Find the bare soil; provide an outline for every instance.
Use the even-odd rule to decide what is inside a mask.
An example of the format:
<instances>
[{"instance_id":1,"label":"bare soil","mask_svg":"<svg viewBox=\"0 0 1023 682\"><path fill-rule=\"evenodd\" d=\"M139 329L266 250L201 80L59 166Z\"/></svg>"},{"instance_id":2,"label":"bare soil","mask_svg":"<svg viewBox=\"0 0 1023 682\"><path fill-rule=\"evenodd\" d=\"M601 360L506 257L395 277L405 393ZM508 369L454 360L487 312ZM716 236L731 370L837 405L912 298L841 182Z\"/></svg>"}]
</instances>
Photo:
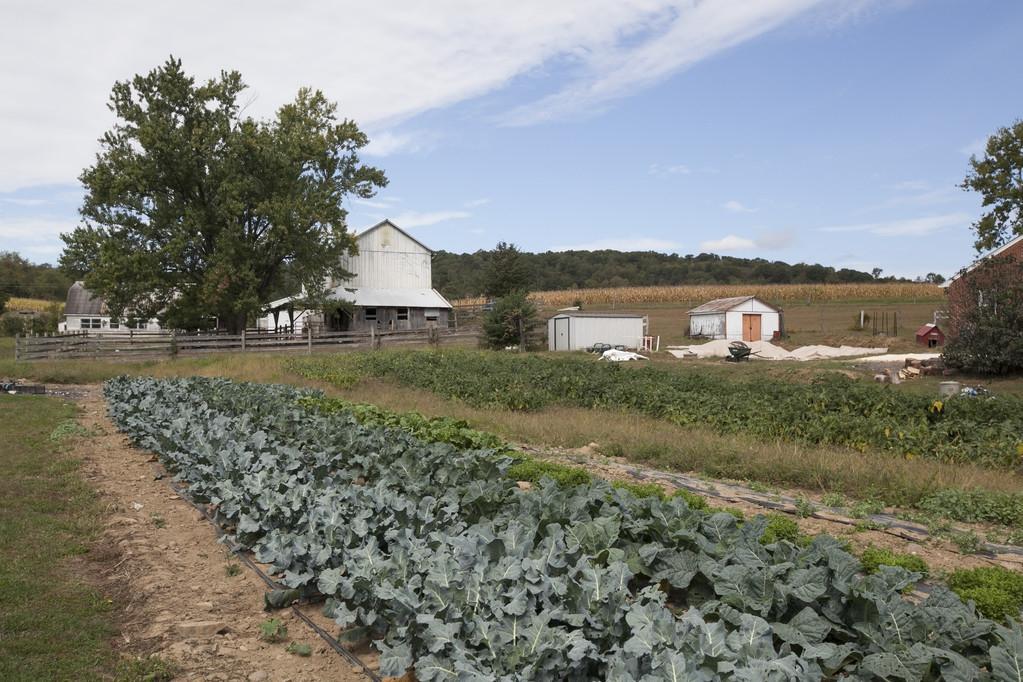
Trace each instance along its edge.
<instances>
[{"instance_id":1,"label":"bare soil","mask_svg":"<svg viewBox=\"0 0 1023 682\"><path fill-rule=\"evenodd\" d=\"M75 440L73 454L82 460L82 472L102 497L109 514L103 536L86 565L96 574L90 577L102 585L122 618L119 648L128 655L143 656L155 654L180 666L178 679L199 680L293 682L309 680L353 681L370 679L360 670L343 659L288 609L269 614L263 611L264 583L219 543L213 526L194 508L174 492L148 454L131 446L108 419L99 386L76 387L73 397L83 409L79 422L93 435ZM287 626L288 636L283 642L271 643L260 640L260 624L271 617L280 618ZM291 640L311 645L313 655L301 658L284 650ZM321 616L318 625L336 633Z\"/></svg>"}]
</instances>

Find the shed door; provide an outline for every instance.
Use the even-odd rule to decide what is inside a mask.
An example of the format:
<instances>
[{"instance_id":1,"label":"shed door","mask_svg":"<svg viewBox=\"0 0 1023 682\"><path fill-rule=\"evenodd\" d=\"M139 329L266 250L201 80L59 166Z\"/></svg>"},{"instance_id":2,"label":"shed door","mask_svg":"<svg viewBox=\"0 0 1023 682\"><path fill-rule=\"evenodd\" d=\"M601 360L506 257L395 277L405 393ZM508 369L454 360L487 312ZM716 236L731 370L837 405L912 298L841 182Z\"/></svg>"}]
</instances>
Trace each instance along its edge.
<instances>
[{"instance_id":1,"label":"shed door","mask_svg":"<svg viewBox=\"0 0 1023 682\"><path fill-rule=\"evenodd\" d=\"M570 319L568 317L555 319L555 339L554 350L571 350L569 343L569 327Z\"/></svg>"},{"instance_id":2,"label":"shed door","mask_svg":"<svg viewBox=\"0 0 1023 682\"><path fill-rule=\"evenodd\" d=\"M761 315L757 314L743 314L743 341L761 341Z\"/></svg>"}]
</instances>

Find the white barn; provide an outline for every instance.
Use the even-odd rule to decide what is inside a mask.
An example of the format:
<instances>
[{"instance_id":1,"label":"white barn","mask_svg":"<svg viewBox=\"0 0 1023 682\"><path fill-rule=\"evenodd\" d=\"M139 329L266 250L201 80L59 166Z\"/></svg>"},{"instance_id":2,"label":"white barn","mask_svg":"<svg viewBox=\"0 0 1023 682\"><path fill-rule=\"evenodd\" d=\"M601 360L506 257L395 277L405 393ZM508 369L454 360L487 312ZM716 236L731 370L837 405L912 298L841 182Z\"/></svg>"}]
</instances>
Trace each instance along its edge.
<instances>
[{"instance_id":1,"label":"white barn","mask_svg":"<svg viewBox=\"0 0 1023 682\"><path fill-rule=\"evenodd\" d=\"M121 333L133 330L157 330L161 328L157 319L127 321L112 317L104 300L93 295L84 285L83 281L76 281L69 288L64 310L64 320L58 324L58 331L64 332L85 330L90 333Z\"/></svg>"},{"instance_id":2,"label":"white barn","mask_svg":"<svg viewBox=\"0 0 1023 682\"><path fill-rule=\"evenodd\" d=\"M327 286L332 298L350 303L352 311L342 310L335 313L297 309L294 304L302 298L300 294L273 301L268 305L269 313L259 321L259 327L267 329L290 327L299 332L308 325L338 331L364 331L372 328L381 331L427 328L433 326L446 328L452 305L432 287L432 250L390 221L385 219L356 236L358 253L343 257L342 266L354 276L344 281L328 280Z\"/></svg>"},{"instance_id":3,"label":"white barn","mask_svg":"<svg viewBox=\"0 0 1023 682\"><path fill-rule=\"evenodd\" d=\"M567 351L584 350L598 343L605 343L615 347L619 345L629 348L641 348L647 328L647 319L644 315L611 311L600 312L563 311L548 319L548 346L550 351Z\"/></svg>"},{"instance_id":4,"label":"white barn","mask_svg":"<svg viewBox=\"0 0 1023 682\"><path fill-rule=\"evenodd\" d=\"M780 334L782 330L781 311L753 296L741 296L713 300L689 311L689 336L736 341L752 341L771 340L776 332Z\"/></svg>"}]
</instances>

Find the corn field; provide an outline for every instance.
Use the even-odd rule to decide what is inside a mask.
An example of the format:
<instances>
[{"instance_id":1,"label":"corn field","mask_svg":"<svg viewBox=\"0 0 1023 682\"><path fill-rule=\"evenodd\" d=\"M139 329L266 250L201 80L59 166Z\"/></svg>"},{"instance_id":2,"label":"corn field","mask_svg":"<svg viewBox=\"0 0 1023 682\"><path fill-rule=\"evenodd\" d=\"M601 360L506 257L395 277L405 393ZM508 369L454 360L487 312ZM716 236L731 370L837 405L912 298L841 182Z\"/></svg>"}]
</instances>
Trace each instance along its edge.
<instances>
[{"instance_id":1,"label":"corn field","mask_svg":"<svg viewBox=\"0 0 1023 682\"><path fill-rule=\"evenodd\" d=\"M17 312L24 311L33 311L42 312L50 310L54 306L58 306L61 312L65 303L48 300L18 297L12 297L7 302L4 310Z\"/></svg>"},{"instance_id":2,"label":"corn field","mask_svg":"<svg viewBox=\"0 0 1023 682\"><path fill-rule=\"evenodd\" d=\"M580 302L584 305L669 303L703 301L734 296L753 295L771 303L849 301L944 301L944 290L936 285L924 283L854 283L848 284L715 285L688 285L583 289L533 292L529 298L542 307L568 307ZM481 296L453 301L454 305L477 305L486 302Z\"/></svg>"}]
</instances>

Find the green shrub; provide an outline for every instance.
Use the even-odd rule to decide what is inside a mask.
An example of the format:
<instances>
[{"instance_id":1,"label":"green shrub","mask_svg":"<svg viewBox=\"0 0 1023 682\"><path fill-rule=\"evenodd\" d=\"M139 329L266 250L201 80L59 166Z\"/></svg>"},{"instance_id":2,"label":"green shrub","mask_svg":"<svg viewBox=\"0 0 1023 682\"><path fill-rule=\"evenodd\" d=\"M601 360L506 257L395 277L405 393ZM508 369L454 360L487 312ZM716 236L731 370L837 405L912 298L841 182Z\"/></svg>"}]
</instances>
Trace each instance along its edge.
<instances>
[{"instance_id":1,"label":"green shrub","mask_svg":"<svg viewBox=\"0 0 1023 682\"><path fill-rule=\"evenodd\" d=\"M523 457L508 469L507 476L513 480L538 483L545 477L551 478L558 485L563 487L588 484L592 482L592 476L583 469L546 461Z\"/></svg>"},{"instance_id":2,"label":"green shrub","mask_svg":"<svg viewBox=\"0 0 1023 682\"><path fill-rule=\"evenodd\" d=\"M920 510L954 520L970 523L983 522L1000 524L1010 526L1023 526L1023 494L977 490L945 489L930 495L914 505Z\"/></svg>"},{"instance_id":3,"label":"green shrub","mask_svg":"<svg viewBox=\"0 0 1023 682\"><path fill-rule=\"evenodd\" d=\"M679 488L672 495L673 498L681 498L685 500L688 506L693 509L706 510L708 509L708 505L706 501L703 497L683 488Z\"/></svg>"},{"instance_id":4,"label":"green shrub","mask_svg":"<svg viewBox=\"0 0 1023 682\"><path fill-rule=\"evenodd\" d=\"M881 565L887 566L900 567L912 572L919 573L926 577L929 573L929 568L926 562L919 557L910 554L893 552L887 549L874 547L868 547L863 552L860 558L865 573L875 573Z\"/></svg>"},{"instance_id":5,"label":"green shrub","mask_svg":"<svg viewBox=\"0 0 1023 682\"><path fill-rule=\"evenodd\" d=\"M784 540L794 543L799 544L801 540L801 536L798 523L792 519L781 514L767 514L768 522L760 541L764 545L768 545Z\"/></svg>"},{"instance_id":6,"label":"green shrub","mask_svg":"<svg viewBox=\"0 0 1023 682\"><path fill-rule=\"evenodd\" d=\"M643 483L624 481L612 481L613 487L620 489L627 490L638 498L655 497L662 500L666 498L666 494L661 486L655 483Z\"/></svg>"},{"instance_id":7,"label":"green shrub","mask_svg":"<svg viewBox=\"0 0 1023 682\"><path fill-rule=\"evenodd\" d=\"M1023 602L1023 574L996 565L978 568L957 570L948 579L948 586L964 600L973 600L981 613L987 617L996 620L1004 620L1008 617L1019 618Z\"/></svg>"}]
</instances>

